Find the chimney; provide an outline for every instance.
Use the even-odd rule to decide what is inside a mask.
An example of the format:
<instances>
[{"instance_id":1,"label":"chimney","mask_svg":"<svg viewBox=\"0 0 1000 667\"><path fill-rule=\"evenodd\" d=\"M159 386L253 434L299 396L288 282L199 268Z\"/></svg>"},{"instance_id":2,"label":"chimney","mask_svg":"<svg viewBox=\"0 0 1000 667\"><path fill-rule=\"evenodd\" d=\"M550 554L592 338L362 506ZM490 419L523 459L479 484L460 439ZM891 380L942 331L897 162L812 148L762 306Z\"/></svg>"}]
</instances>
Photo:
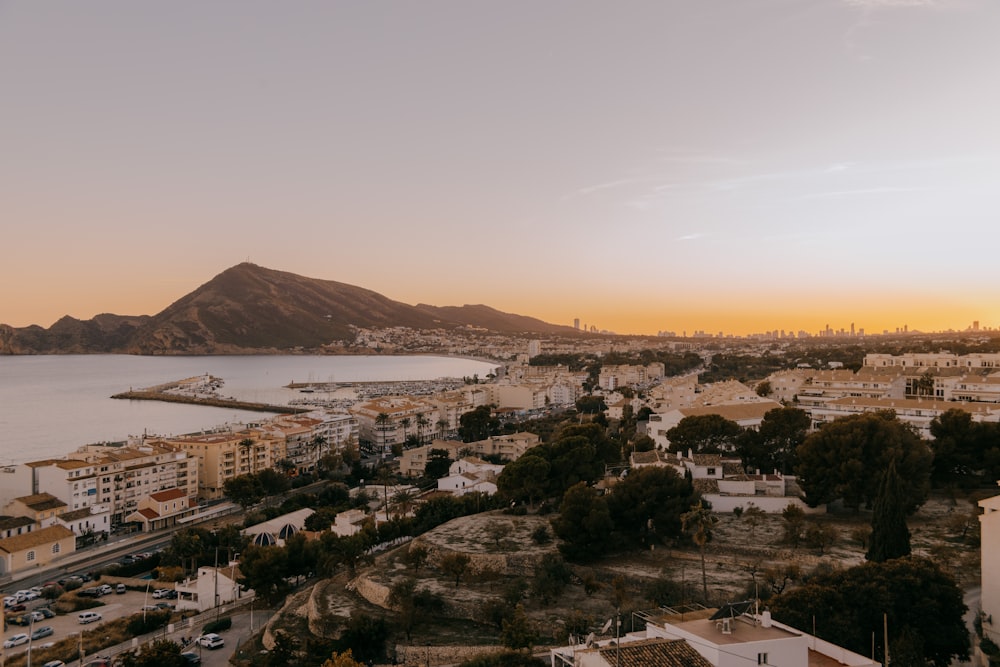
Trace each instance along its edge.
<instances>
[{"instance_id":1,"label":"chimney","mask_svg":"<svg viewBox=\"0 0 1000 667\"><path fill-rule=\"evenodd\" d=\"M772 627L771 611L764 611L761 616L761 626L765 628L769 628Z\"/></svg>"}]
</instances>

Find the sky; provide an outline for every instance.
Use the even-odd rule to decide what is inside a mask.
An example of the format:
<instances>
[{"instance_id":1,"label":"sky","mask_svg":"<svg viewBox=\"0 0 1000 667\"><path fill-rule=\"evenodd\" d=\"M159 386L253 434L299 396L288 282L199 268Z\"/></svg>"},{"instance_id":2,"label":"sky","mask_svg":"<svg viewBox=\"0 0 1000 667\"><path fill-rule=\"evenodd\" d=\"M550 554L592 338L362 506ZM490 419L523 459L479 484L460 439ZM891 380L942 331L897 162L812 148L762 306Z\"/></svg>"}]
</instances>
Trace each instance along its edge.
<instances>
[{"instance_id":1,"label":"sky","mask_svg":"<svg viewBox=\"0 0 1000 667\"><path fill-rule=\"evenodd\" d=\"M1000 3L995 0L574 0L268 1L0 0L0 322L19 327L105 313L152 315L240 261L369 288L406 304L482 304L560 324L580 323L622 333L808 331L857 327L868 332L1000 327L1000 75Z\"/></svg>"}]
</instances>

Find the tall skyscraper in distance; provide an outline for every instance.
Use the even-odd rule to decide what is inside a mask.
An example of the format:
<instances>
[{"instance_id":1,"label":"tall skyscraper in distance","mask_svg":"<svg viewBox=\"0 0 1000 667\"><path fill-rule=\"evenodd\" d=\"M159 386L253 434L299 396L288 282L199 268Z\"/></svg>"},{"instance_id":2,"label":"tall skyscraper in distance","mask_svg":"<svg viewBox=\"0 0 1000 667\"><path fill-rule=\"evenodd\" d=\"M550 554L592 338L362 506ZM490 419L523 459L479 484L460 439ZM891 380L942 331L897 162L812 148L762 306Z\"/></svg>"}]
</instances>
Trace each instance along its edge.
<instances>
[{"instance_id":1,"label":"tall skyscraper in distance","mask_svg":"<svg viewBox=\"0 0 1000 667\"><path fill-rule=\"evenodd\" d=\"M575 318L574 321L574 328L577 330L581 329L580 328L580 320L579 318Z\"/></svg>"}]
</instances>

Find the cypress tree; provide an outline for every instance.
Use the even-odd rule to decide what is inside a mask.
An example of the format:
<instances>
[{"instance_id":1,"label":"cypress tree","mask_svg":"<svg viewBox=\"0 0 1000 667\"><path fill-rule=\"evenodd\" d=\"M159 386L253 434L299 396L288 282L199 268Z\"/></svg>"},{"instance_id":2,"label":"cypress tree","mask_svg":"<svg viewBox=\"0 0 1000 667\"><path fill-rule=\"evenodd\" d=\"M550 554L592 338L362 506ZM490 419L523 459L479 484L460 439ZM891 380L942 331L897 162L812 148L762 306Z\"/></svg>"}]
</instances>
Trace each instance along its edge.
<instances>
[{"instance_id":1,"label":"cypress tree","mask_svg":"<svg viewBox=\"0 0 1000 667\"><path fill-rule=\"evenodd\" d=\"M891 458L875 500L872 522L872 532L869 549L866 555L867 560L875 562L883 562L911 554L910 535L905 518L905 500L902 494L899 477L895 465L895 458Z\"/></svg>"}]
</instances>

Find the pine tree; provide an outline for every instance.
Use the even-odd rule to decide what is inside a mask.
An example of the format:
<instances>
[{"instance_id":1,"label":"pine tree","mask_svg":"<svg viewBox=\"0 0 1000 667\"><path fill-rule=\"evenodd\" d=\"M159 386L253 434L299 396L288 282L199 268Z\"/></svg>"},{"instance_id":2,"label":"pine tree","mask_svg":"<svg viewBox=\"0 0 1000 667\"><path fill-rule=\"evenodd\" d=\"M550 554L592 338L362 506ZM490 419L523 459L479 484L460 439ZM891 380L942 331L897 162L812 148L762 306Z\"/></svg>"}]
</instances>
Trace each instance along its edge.
<instances>
[{"instance_id":1,"label":"pine tree","mask_svg":"<svg viewBox=\"0 0 1000 667\"><path fill-rule=\"evenodd\" d=\"M880 562L911 555L910 534L905 519L905 501L903 497L894 457L889 462L875 501L872 522L872 531L869 549L865 557L870 561Z\"/></svg>"}]
</instances>

